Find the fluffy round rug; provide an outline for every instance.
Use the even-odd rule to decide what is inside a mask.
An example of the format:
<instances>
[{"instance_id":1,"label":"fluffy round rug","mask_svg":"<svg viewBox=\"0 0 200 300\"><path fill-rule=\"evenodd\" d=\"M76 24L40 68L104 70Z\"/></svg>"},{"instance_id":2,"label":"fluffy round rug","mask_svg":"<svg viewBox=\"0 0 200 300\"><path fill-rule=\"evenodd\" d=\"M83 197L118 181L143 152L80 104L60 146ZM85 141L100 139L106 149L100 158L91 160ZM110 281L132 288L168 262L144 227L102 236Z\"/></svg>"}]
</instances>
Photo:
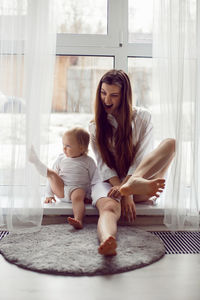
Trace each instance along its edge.
<instances>
[{"instance_id":1,"label":"fluffy round rug","mask_svg":"<svg viewBox=\"0 0 200 300\"><path fill-rule=\"evenodd\" d=\"M23 268L38 272L56 274L83 276L110 274L124 272L145 266L154 262L161 258L165 252L164 246L160 239L152 234L130 226L119 226L117 238L118 247L116 256L106 257L99 254L97 249L99 244L97 236L96 224L85 224L84 230L75 230L68 224L60 224L58 225L50 225L42 226L39 232L27 234L10 234L3 238L0 243L0 252L8 261L17 265Z\"/></svg>"}]
</instances>

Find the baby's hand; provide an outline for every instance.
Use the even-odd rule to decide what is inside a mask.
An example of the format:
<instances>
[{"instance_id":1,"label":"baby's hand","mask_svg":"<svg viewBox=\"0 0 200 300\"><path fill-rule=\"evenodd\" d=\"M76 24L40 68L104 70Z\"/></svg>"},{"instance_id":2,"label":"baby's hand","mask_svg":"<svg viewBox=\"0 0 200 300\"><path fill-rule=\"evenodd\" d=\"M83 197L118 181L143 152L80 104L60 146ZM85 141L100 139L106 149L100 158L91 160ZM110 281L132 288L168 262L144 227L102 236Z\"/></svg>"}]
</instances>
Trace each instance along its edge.
<instances>
[{"instance_id":1,"label":"baby's hand","mask_svg":"<svg viewBox=\"0 0 200 300\"><path fill-rule=\"evenodd\" d=\"M121 186L120 185L118 186L113 186L108 193L108 197L122 198L121 197L119 190Z\"/></svg>"},{"instance_id":2,"label":"baby's hand","mask_svg":"<svg viewBox=\"0 0 200 300\"><path fill-rule=\"evenodd\" d=\"M52 203L53 201L56 202L56 201L55 197L46 197L45 201L43 202L46 203Z\"/></svg>"}]
</instances>

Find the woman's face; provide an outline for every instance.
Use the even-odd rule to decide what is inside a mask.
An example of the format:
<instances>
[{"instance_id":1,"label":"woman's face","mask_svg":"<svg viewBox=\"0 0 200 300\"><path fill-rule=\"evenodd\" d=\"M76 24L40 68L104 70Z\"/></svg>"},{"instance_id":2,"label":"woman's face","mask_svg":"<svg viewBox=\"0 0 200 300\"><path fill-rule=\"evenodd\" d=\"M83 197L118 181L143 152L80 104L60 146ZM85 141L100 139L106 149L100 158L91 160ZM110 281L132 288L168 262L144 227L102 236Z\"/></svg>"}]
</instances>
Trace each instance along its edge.
<instances>
[{"instance_id":1,"label":"woman's face","mask_svg":"<svg viewBox=\"0 0 200 300\"><path fill-rule=\"evenodd\" d=\"M111 114L115 116L117 115L119 106L120 106L121 100L121 88L118 86L113 84L111 85L104 83L102 83L100 94L101 94L101 100L103 104L105 110L107 114Z\"/></svg>"}]
</instances>

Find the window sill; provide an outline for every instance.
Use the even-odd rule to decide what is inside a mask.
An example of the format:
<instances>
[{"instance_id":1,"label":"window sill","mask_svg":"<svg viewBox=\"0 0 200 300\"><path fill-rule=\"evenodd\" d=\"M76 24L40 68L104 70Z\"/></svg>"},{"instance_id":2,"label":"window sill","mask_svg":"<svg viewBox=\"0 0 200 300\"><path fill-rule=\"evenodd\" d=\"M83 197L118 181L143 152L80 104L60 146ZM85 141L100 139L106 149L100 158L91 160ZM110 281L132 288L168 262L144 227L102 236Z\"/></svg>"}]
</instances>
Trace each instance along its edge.
<instances>
[{"instance_id":1,"label":"window sill","mask_svg":"<svg viewBox=\"0 0 200 300\"><path fill-rule=\"evenodd\" d=\"M71 203L55 202L57 203L45 204L44 205L44 209L43 214L46 215L71 215L73 214L72 210L72 206ZM161 204L158 203L157 205L153 205L137 204L136 207L136 214L139 216L157 216L164 215L164 210ZM96 208L89 204L86 204L85 215L90 216L94 216L98 215L98 212Z\"/></svg>"},{"instance_id":2,"label":"window sill","mask_svg":"<svg viewBox=\"0 0 200 300\"><path fill-rule=\"evenodd\" d=\"M56 203L52 203L46 204L44 203L44 199L43 197L41 198L43 209L43 215L72 215L73 213L72 208L72 204L70 203L66 203L62 202L57 199ZM155 205L141 204L136 204L136 212L137 216L163 216L164 214L164 209L162 203L162 201L157 201L159 202ZM88 216L98 216L98 210L90 204L86 204L85 215ZM0 199L1 207L4 210L2 211L6 210L6 197L2 195L0 195ZM21 209L23 205L19 198L18 205L19 206L15 208Z\"/></svg>"}]
</instances>

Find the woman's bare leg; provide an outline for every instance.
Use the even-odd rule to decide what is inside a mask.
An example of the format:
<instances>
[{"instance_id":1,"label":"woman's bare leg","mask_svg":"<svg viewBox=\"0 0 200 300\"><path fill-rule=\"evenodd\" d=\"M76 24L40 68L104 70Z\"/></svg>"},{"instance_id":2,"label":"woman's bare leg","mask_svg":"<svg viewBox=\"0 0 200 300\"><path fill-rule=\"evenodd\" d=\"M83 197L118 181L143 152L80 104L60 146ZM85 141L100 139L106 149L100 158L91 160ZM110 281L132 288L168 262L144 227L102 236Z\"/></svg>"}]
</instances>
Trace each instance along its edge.
<instances>
[{"instance_id":1,"label":"woman's bare leg","mask_svg":"<svg viewBox=\"0 0 200 300\"><path fill-rule=\"evenodd\" d=\"M150 178L154 177L162 172L162 177L163 175L163 170L166 172L174 156L175 152L175 140L173 139L164 139L166 140L162 141L158 147L143 159L143 160L139 165L136 170L134 174L137 177Z\"/></svg>"},{"instance_id":2,"label":"woman's bare leg","mask_svg":"<svg viewBox=\"0 0 200 300\"><path fill-rule=\"evenodd\" d=\"M151 197L148 195L134 195L134 202L137 203L142 203L146 204L155 205L156 203L156 199L158 198L157 196ZM157 173L153 176L149 178L146 179L152 180L150 179L164 178L169 167L172 160L173 160L174 156L173 157L172 155L171 160L169 160L169 164L168 164L161 169L160 172Z\"/></svg>"},{"instance_id":3,"label":"woman's bare leg","mask_svg":"<svg viewBox=\"0 0 200 300\"><path fill-rule=\"evenodd\" d=\"M164 177L164 174L168 168L174 156L175 152L175 140L171 139L167 139L163 141L157 148L144 158L137 168L135 172L124 185L123 184L119 192L123 195L131 195L129 194L138 195L145 195L154 196L158 197L160 191L161 193L165 186L165 180L161 178ZM160 175L162 177L156 177Z\"/></svg>"},{"instance_id":4,"label":"woman's bare leg","mask_svg":"<svg viewBox=\"0 0 200 300\"><path fill-rule=\"evenodd\" d=\"M97 202L97 208L99 212L99 217L97 230L98 232L98 236L100 241L100 245L98 249L98 252L103 255L116 255L117 241L116 243L117 225L117 221L119 220L121 213L121 207L120 203L115 200L111 198L100 198Z\"/></svg>"},{"instance_id":5,"label":"woman's bare leg","mask_svg":"<svg viewBox=\"0 0 200 300\"><path fill-rule=\"evenodd\" d=\"M74 216L74 218L68 217L67 219L69 224L73 226L74 228L78 229L82 229L83 227L83 219L85 211L84 199L85 197L85 191L82 189L77 189L73 191L71 195L72 205Z\"/></svg>"}]
</instances>

